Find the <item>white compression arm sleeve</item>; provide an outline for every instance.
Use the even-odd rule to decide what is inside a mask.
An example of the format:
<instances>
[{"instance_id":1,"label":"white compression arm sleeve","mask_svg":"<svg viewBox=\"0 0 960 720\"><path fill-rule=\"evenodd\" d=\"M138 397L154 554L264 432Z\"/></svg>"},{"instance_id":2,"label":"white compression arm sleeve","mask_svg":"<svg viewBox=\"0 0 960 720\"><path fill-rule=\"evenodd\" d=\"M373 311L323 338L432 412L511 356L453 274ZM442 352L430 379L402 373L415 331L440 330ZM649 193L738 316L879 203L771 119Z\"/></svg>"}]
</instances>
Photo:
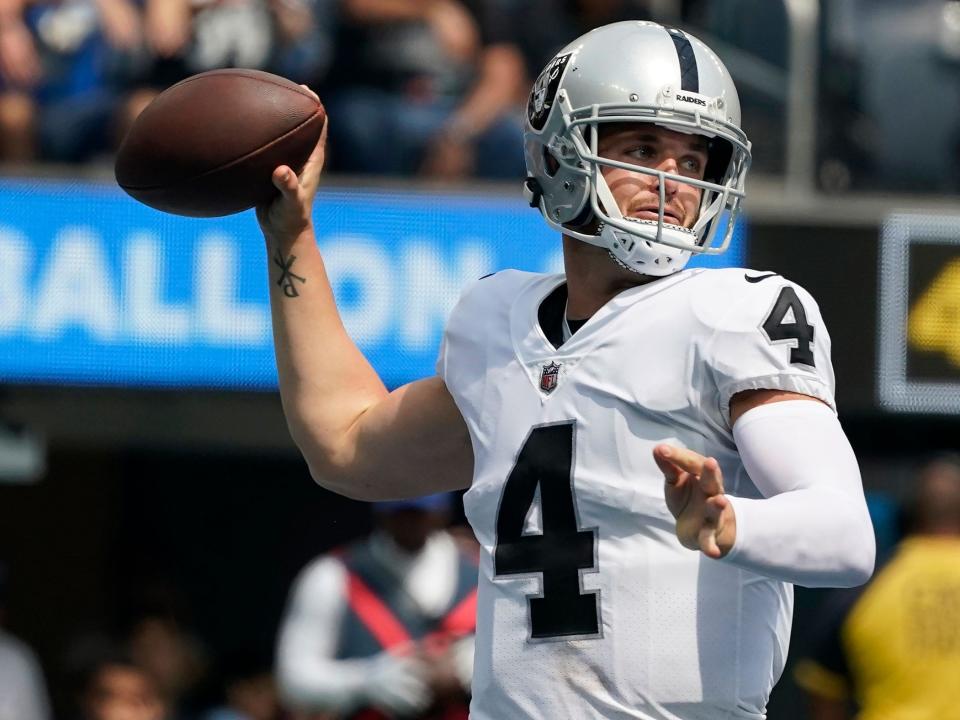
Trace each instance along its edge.
<instances>
[{"instance_id":1,"label":"white compression arm sleeve","mask_svg":"<svg viewBox=\"0 0 960 720\"><path fill-rule=\"evenodd\" d=\"M736 541L724 561L769 577L809 587L848 587L865 583L872 573L875 557L875 542L856 458L835 414L825 405L817 401L798 400L769 403L750 410L738 419L732 431L746 472L764 498L752 499L728 495L736 516Z\"/></svg>"}]
</instances>

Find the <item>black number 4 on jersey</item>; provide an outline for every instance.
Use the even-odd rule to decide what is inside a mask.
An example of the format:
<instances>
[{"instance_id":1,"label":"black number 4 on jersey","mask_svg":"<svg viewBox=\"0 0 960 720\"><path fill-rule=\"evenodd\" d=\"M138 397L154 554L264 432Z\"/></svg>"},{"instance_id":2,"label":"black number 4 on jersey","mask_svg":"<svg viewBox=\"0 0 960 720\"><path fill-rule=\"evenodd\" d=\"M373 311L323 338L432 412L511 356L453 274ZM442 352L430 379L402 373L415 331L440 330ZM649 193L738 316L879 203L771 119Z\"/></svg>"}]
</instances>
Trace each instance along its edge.
<instances>
[{"instance_id":1,"label":"black number 4 on jersey","mask_svg":"<svg viewBox=\"0 0 960 720\"><path fill-rule=\"evenodd\" d=\"M541 426L532 429L505 484L498 511L495 557L495 577L540 573L542 580L542 594L528 598L532 640L576 636L597 636L599 632L598 591L581 592L580 570L596 570L595 550L596 542L595 530L579 530L573 488L572 468L573 464L574 426L572 422ZM542 534L523 534L527 517L539 489Z\"/></svg>"},{"instance_id":2,"label":"black number 4 on jersey","mask_svg":"<svg viewBox=\"0 0 960 720\"><path fill-rule=\"evenodd\" d=\"M808 323L804 308L793 287L785 285L781 290L776 302L762 327L771 343L780 343L786 341L795 341L796 345L790 349L790 363L795 364L802 364L814 367L815 363L812 345L814 338L814 327ZM788 321L787 316L792 311L792 322Z\"/></svg>"}]
</instances>

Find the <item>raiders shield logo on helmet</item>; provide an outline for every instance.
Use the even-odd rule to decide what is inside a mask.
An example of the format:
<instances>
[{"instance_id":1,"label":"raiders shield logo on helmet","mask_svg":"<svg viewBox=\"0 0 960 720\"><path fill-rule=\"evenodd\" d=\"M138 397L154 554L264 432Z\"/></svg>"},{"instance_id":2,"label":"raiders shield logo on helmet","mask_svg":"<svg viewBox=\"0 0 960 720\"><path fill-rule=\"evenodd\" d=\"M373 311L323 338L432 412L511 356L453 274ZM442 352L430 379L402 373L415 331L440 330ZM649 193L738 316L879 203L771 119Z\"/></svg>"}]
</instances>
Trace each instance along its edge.
<instances>
[{"instance_id":1,"label":"raiders shield logo on helmet","mask_svg":"<svg viewBox=\"0 0 960 720\"><path fill-rule=\"evenodd\" d=\"M551 362L542 367L540 379L540 389L545 393L550 394L557 387L560 364L555 362Z\"/></svg>"},{"instance_id":2,"label":"raiders shield logo on helmet","mask_svg":"<svg viewBox=\"0 0 960 720\"><path fill-rule=\"evenodd\" d=\"M571 55L569 53L554 58L538 77L530 96L527 109L529 123L535 130L540 130L544 127L565 69Z\"/></svg>"}]
</instances>

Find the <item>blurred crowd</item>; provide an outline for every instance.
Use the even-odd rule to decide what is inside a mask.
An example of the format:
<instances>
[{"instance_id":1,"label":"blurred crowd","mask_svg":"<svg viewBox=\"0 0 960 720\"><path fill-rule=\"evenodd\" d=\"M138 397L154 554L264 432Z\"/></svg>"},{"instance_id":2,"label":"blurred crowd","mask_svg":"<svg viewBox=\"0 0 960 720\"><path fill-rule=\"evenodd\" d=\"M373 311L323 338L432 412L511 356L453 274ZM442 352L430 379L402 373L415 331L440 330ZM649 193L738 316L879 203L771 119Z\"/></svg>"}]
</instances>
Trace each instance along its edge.
<instances>
[{"instance_id":1,"label":"blurred crowd","mask_svg":"<svg viewBox=\"0 0 960 720\"><path fill-rule=\"evenodd\" d=\"M466 720L472 667L475 620L478 548L470 528L456 520L460 505L455 495L441 494L418 499L373 504L371 531L309 562L292 582L283 615L273 618L276 646L264 647L252 633L238 626L229 641L213 648L196 619L182 586L161 572L126 578L114 613L89 625L80 621L43 663L24 641L5 630L4 606L10 589L24 593L0 562L0 720L392 720Z\"/></svg>"},{"instance_id":2,"label":"blurred crowd","mask_svg":"<svg viewBox=\"0 0 960 720\"><path fill-rule=\"evenodd\" d=\"M196 72L235 66L271 71L312 86L322 96L332 118L330 170L338 173L455 179L465 178L516 179L523 173L520 127L526 94L533 79L557 50L590 27L625 19L650 19L684 26L719 49L739 85L746 129L754 144L754 170L766 174L784 173L792 26L785 4L766 0L0 0L0 164L45 162L80 163L110 158L133 119L159 91ZM954 171L960 155L960 82L960 0L834 0L820 5L820 33L816 39L819 73L815 113L817 183L827 192L852 189L936 192L960 191L960 175ZM924 117L924 130L905 143L900 141Z\"/></svg>"},{"instance_id":3,"label":"blurred crowd","mask_svg":"<svg viewBox=\"0 0 960 720\"><path fill-rule=\"evenodd\" d=\"M161 90L195 72L231 66L279 69L289 62L292 73L305 79L322 61L323 48L312 44L319 41L310 4L277 0L268 2L168 0L0 0L0 157L9 162L84 162L113 151L138 112Z\"/></svg>"},{"instance_id":4,"label":"blurred crowd","mask_svg":"<svg viewBox=\"0 0 960 720\"><path fill-rule=\"evenodd\" d=\"M272 656L243 648L214 657L192 631L175 588L157 586L145 590L128 615L109 630L81 630L65 642L60 660L42 667L31 648L3 629L4 588L3 569L0 565L0 720L223 720L283 720L282 712L272 673Z\"/></svg>"},{"instance_id":5,"label":"blurred crowd","mask_svg":"<svg viewBox=\"0 0 960 720\"><path fill-rule=\"evenodd\" d=\"M331 170L346 173L461 178L518 178L523 172L520 126L523 104L531 79L554 52L589 27L621 19L650 17L644 0L301 0L0 0L0 163L81 162L110 157L133 120L158 92L191 74L226 67L245 67L275 72L318 89L334 121L331 125Z\"/></svg>"}]
</instances>

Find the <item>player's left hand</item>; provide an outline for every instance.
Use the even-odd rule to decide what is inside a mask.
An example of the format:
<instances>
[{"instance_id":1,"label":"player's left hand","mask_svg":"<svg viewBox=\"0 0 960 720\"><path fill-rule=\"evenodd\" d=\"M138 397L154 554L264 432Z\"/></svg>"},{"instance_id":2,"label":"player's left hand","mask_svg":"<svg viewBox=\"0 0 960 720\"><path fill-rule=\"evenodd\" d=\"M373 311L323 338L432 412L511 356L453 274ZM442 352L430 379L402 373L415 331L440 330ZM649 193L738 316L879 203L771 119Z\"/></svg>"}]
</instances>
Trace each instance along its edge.
<instances>
[{"instance_id":1,"label":"player's left hand","mask_svg":"<svg viewBox=\"0 0 960 720\"><path fill-rule=\"evenodd\" d=\"M691 450L661 443L654 448L653 456L665 478L665 497L668 508L676 519L676 534L682 545L690 549L701 551L709 557L716 559L722 558L732 549L736 536L736 521L733 508L724 493L722 473L716 458L705 457Z\"/></svg>"}]
</instances>

